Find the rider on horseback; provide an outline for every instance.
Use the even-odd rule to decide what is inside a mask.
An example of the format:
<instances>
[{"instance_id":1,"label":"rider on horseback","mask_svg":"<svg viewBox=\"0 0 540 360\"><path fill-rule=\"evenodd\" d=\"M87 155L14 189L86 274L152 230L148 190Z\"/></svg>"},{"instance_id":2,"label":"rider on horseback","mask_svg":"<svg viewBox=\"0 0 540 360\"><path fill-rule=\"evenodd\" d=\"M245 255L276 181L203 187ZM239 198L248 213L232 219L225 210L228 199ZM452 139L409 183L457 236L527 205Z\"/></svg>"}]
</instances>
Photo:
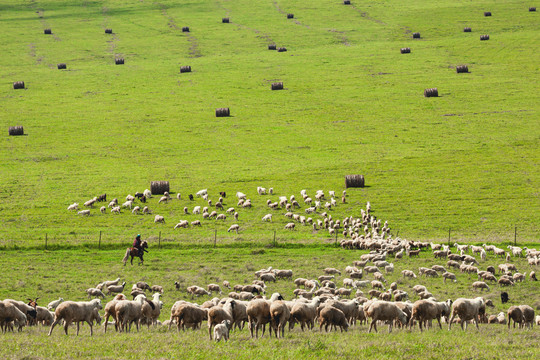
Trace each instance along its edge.
<instances>
[{"instance_id":1,"label":"rider on horseback","mask_svg":"<svg viewBox=\"0 0 540 360\"><path fill-rule=\"evenodd\" d=\"M142 257L143 254L143 250L141 246L141 236L139 233L135 238L135 239L133 243L133 248L137 249L138 251L139 256Z\"/></svg>"}]
</instances>

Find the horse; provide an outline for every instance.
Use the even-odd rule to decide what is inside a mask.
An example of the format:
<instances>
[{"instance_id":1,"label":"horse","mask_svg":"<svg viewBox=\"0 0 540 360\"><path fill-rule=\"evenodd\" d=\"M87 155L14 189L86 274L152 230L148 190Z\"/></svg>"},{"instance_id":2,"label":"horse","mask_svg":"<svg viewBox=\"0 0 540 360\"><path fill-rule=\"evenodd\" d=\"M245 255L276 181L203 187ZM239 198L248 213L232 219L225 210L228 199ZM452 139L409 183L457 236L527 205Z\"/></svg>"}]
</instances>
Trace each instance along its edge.
<instances>
[{"instance_id":1,"label":"horse","mask_svg":"<svg viewBox=\"0 0 540 360\"><path fill-rule=\"evenodd\" d=\"M139 257L140 259L139 265L143 265L143 258L144 252L148 252L147 247L148 249L148 244L146 240L141 241L141 247L142 251L143 252L139 253L138 249L131 247L127 248L125 255L122 261L123 261L125 267L127 261L130 256L131 258L131 265L133 265L133 258L135 257Z\"/></svg>"}]
</instances>

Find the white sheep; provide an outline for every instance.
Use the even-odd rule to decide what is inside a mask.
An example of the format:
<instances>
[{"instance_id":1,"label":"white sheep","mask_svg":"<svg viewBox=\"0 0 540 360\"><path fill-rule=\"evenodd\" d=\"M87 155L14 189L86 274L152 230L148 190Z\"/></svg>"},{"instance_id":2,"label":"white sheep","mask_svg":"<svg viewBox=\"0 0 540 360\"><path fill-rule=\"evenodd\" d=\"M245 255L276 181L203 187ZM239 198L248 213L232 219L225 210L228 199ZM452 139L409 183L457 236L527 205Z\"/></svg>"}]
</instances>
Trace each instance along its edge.
<instances>
[{"instance_id":1,"label":"white sheep","mask_svg":"<svg viewBox=\"0 0 540 360\"><path fill-rule=\"evenodd\" d=\"M267 221L271 222L272 220L272 214L269 214L265 215L263 218L262 216L262 221Z\"/></svg>"},{"instance_id":2,"label":"white sheep","mask_svg":"<svg viewBox=\"0 0 540 360\"><path fill-rule=\"evenodd\" d=\"M143 195L147 198L151 198L152 196L151 191L149 189L145 189L143 193Z\"/></svg>"},{"instance_id":3,"label":"white sheep","mask_svg":"<svg viewBox=\"0 0 540 360\"><path fill-rule=\"evenodd\" d=\"M120 206L116 206L111 209L111 213L121 214L119 213L121 213L121 209Z\"/></svg>"},{"instance_id":4,"label":"white sheep","mask_svg":"<svg viewBox=\"0 0 540 360\"><path fill-rule=\"evenodd\" d=\"M103 292L96 288L90 288L85 290L88 295L88 298L93 297L100 297L104 298L105 296L103 293Z\"/></svg>"},{"instance_id":5,"label":"white sheep","mask_svg":"<svg viewBox=\"0 0 540 360\"><path fill-rule=\"evenodd\" d=\"M216 220L226 220L226 215L224 214L220 214L216 216Z\"/></svg>"},{"instance_id":6,"label":"white sheep","mask_svg":"<svg viewBox=\"0 0 540 360\"><path fill-rule=\"evenodd\" d=\"M295 223L288 223L285 225L285 229L292 230L296 229L295 228Z\"/></svg>"},{"instance_id":7,"label":"white sheep","mask_svg":"<svg viewBox=\"0 0 540 360\"><path fill-rule=\"evenodd\" d=\"M104 214L105 213L106 213L107 208L105 206L101 206L100 211L100 212Z\"/></svg>"},{"instance_id":8,"label":"white sheep","mask_svg":"<svg viewBox=\"0 0 540 360\"><path fill-rule=\"evenodd\" d=\"M165 220L163 216L159 215L155 215L154 222L155 223L165 223Z\"/></svg>"},{"instance_id":9,"label":"white sheep","mask_svg":"<svg viewBox=\"0 0 540 360\"><path fill-rule=\"evenodd\" d=\"M126 208L130 208L131 210L133 203L133 201L126 201L126 202L122 204L122 207Z\"/></svg>"},{"instance_id":10,"label":"white sheep","mask_svg":"<svg viewBox=\"0 0 540 360\"><path fill-rule=\"evenodd\" d=\"M132 210L133 215L134 214L138 214L140 210L140 207L139 206L135 206Z\"/></svg>"},{"instance_id":11,"label":"white sheep","mask_svg":"<svg viewBox=\"0 0 540 360\"><path fill-rule=\"evenodd\" d=\"M97 197L92 198L94 199L89 200L84 203L84 206L89 207L93 207L94 203L97 202Z\"/></svg>"},{"instance_id":12,"label":"white sheep","mask_svg":"<svg viewBox=\"0 0 540 360\"><path fill-rule=\"evenodd\" d=\"M228 232L234 231L238 234L239 229L239 225L238 224L234 224L232 225L231 225L227 231Z\"/></svg>"},{"instance_id":13,"label":"white sheep","mask_svg":"<svg viewBox=\"0 0 540 360\"><path fill-rule=\"evenodd\" d=\"M90 214L90 210L82 210L78 212L78 215L85 216L89 216Z\"/></svg>"},{"instance_id":14,"label":"white sheep","mask_svg":"<svg viewBox=\"0 0 540 360\"><path fill-rule=\"evenodd\" d=\"M163 202L167 203L169 199L167 196L163 196L159 199L158 203L162 203Z\"/></svg>"},{"instance_id":15,"label":"white sheep","mask_svg":"<svg viewBox=\"0 0 540 360\"><path fill-rule=\"evenodd\" d=\"M200 214L201 210L201 206L195 206L192 212L194 214Z\"/></svg>"},{"instance_id":16,"label":"white sheep","mask_svg":"<svg viewBox=\"0 0 540 360\"><path fill-rule=\"evenodd\" d=\"M51 325L48 335L50 336L55 326L63 320L64 322L64 329L67 336L69 325L73 322L77 322L77 334L78 336L80 322L85 321L89 324L91 336L93 333L93 321L97 319L98 325L101 321L98 310L102 309L101 300L99 299L94 299L89 302L79 302L67 301L62 303L56 308L54 321Z\"/></svg>"},{"instance_id":17,"label":"white sheep","mask_svg":"<svg viewBox=\"0 0 540 360\"><path fill-rule=\"evenodd\" d=\"M55 310L58 306L58 305L64 301L64 299L60 297L58 300L51 301L47 306L47 309L50 310Z\"/></svg>"},{"instance_id":18,"label":"white sheep","mask_svg":"<svg viewBox=\"0 0 540 360\"><path fill-rule=\"evenodd\" d=\"M78 210L79 203L78 205L78 203L74 203L70 205L69 205L67 209L68 210L73 210L71 211Z\"/></svg>"},{"instance_id":19,"label":"white sheep","mask_svg":"<svg viewBox=\"0 0 540 360\"><path fill-rule=\"evenodd\" d=\"M237 192L236 195L239 200L242 199L246 200L245 199L247 198L246 194L245 194L241 192Z\"/></svg>"},{"instance_id":20,"label":"white sheep","mask_svg":"<svg viewBox=\"0 0 540 360\"><path fill-rule=\"evenodd\" d=\"M204 197L202 196L207 195L207 189L204 189L199 191L196 193L197 198L198 197Z\"/></svg>"},{"instance_id":21,"label":"white sheep","mask_svg":"<svg viewBox=\"0 0 540 360\"><path fill-rule=\"evenodd\" d=\"M188 228L189 224L187 220L182 220L177 224L175 225L174 229L181 228Z\"/></svg>"}]
</instances>

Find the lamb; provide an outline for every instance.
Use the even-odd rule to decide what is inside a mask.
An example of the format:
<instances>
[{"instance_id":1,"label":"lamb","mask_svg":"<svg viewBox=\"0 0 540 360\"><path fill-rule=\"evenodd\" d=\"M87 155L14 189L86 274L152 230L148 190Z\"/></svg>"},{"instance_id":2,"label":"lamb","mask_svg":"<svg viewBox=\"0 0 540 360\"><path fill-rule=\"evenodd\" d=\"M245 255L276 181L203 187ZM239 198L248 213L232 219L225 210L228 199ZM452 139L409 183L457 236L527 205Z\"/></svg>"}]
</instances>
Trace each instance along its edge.
<instances>
[{"instance_id":1,"label":"lamb","mask_svg":"<svg viewBox=\"0 0 540 360\"><path fill-rule=\"evenodd\" d=\"M323 325L325 326L325 331L328 332L328 328L330 325L335 326L339 326L342 332L347 331L349 327L349 323L348 323L344 313L340 310L332 306L325 306L321 311L319 317L319 321L320 329L321 333Z\"/></svg>"},{"instance_id":2,"label":"lamb","mask_svg":"<svg viewBox=\"0 0 540 360\"><path fill-rule=\"evenodd\" d=\"M111 209L111 213L121 214L119 213L121 213L121 209L120 206L116 206Z\"/></svg>"},{"instance_id":3,"label":"lamb","mask_svg":"<svg viewBox=\"0 0 540 360\"><path fill-rule=\"evenodd\" d=\"M220 323L224 320L228 320L232 323L234 322L233 311L236 304L235 300L232 299L228 299L223 306L217 306L212 308L208 310L208 327L210 340L212 340L212 328Z\"/></svg>"},{"instance_id":4,"label":"lamb","mask_svg":"<svg viewBox=\"0 0 540 360\"><path fill-rule=\"evenodd\" d=\"M154 222L155 223L165 223L165 220L163 216L159 215L155 215Z\"/></svg>"},{"instance_id":5,"label":"lamb","mask_svg":"<svg viewBox=\"0 0 540 360\"><path fill-rule=\"evenodd\" d=\"M200 214L201 210L201 206L195 206L192 212L194 214Z\"/></svg>"},{"instance_id":6,"label":"lamb","mask_svg":"<svg viewBox=\"0 0 540 360\"><path fill-rule=\"evenodd\" d=\"M472 286L473 289L481 289L479 290L487 289L485 290L490 291L490 289L488 285L485 282L481 281L477 281L473 283Z\"/></svg>"},{"instance_id":7,"label":"lamb","mask_svg":"<svg viewBox=\"0 0 540 360\"><path fill-rule=\"evenodd\" d=\"M232 225L231 225L227 231L228 232L234 231L238 234L239 229L239 225L238 224L234 224Z\"/></svg>"},{"instance_id":8,"label":"lamb","mask_svg":"<svg viewBox=\"0 0 540 360\"><path fill-rule=\"evenodd\" d=\"M123 282L122 285L115 285L107 286L107 294L109 295L112 293L122 293L124 289L126 282Z\"/></svg>"},{"instance_id":9,"label":"lamb","mask_svg":"<svg viewBox=\"0 0 540 360\"><path fill-rule=\"evenodd\" d=\"M229 337L229 330L231 326L231 322L228 320L223 320L222 322L214 327L214 341L219 342L223 337L224 341L228 341Z\"/></svg>"},{"instance_id":10,"label":"lamb","mask_svg":"<svg viewBox=\"0 0 540 360\"><path fill-rule=\"evenodd\" d=\"M223 286L229 289L231 288L229 281L224 280L223 282Z\"/></svg>"},{"instance_id":11,"label":"lamb","mask_svg":"<svg viewBox=\"0 0 540 360\"><path fill-rule=\"evenodd\" d=\"M50 310L55 310L59 304L63 302L64 300L64 299L60 297L58 300L51 301L47 306L47 309Z\"/></svg>"},{"instance_id":12,"label":"lamb","mask_svg":"<svg viewBox=\"0 0 540 360\"><path fill-rule=\"evenodd\" d=\"M207 189L203 189L199 191L196 194L197 197L203 197L203 196L208 194Z\"/></svg>"},{"instance_id":13,"label":"lamb","mask_svg":"<svg viewBox=\"0 0 540 360\"><path fill-rule=\"evenodd\" d=\"M79 209L78 208L79 204L78 203L74 203L70 205L69 205L67 209L68 210L72 211L75 210L75 211Z\"/></svg>"},{"instance_id":14,"label":"lamb","mask_svg":"<svg viewBox=\"0 0 540 360\"><path fill-rule=\"evenodd\" d=\"M377 332L376 322L381 320L389 322L389 332L391 332L394 320L399 320L403 325L407 324L407 317L405 313L394 303L378 300L368 305L369 306L364 305L364 311L368 317L372 318L371 324L368 333L373 329Z\"/></svg>"},{"instance_id":15,"label":"lamb","mask_svg":"<svg viewBox=\"0 0 540 360\"><path fill-rule=\"evenodd\" d=\"M88 295L88 298L93 297L100 297L104 298L105 296L101 290L94 288L90 288L85 290Z\"/></svg>"},{"instance_id":16,"label":"lamb","mask_svg":"<svg viewBox=\"0 0 540 360\"><path fill-rule=\"evenodd\" d=\"M523 326L523 322L524 318L523 313L520 307L516 306L511 306L508 310L507 314L508 316L508 329L510 329L510 326L513 319L514 323L514 329L517 322L518 328L521 328Z\"/></svg>"},{"instance_id":17,"label":"lamb","mask_svg":"<svg viewBox=\"0 0 540 360\"><path fill-rule=\"evenodd\" d=\"M47 336L50 336L55 326L62 320L64 321L64 327L65 333L67 336L69 325L73 322L77 322L77 334L78 336L80 322L85 321L89 324L91 336L93 335L93 321L97 319L98 325L101 321L101 319L96 311L102 309L102 307L100 299L94 299L89 302L82 302L66 301L62 303L56 308L54 321L51 326Z\"/></svg>"},{"instance_id":18,"label":"lamb","mask_svg":"<svg viewBox=\"0 0 540 360\"><path fill-rule=\"evenodd\" d=\"M478 297L474 299L458 298L453 304L452 309L452 313L451 317L449 321L449 330L451 330L451 326L456 315L458 315L461 321L461 326L462 330L466 330L467 326L467 321L473 320L478 330L478 321L479 315L485 314L485 308L486 304L485 301L482 297Z\"/></svg>"},{"instance_id":19,"label":"lamb","mask_svg":"<svg viewBox=\"0 0 540 360\"><path fill-rule=\"evenodd\" d=\"M12 321L18 329L18 331L22 331L22 327L27 324L27 317L16 305L9 302L4 301L0 301L0 326L3 333L9 328L13 331L11 323Z\"/></svg>"}]
</instances>

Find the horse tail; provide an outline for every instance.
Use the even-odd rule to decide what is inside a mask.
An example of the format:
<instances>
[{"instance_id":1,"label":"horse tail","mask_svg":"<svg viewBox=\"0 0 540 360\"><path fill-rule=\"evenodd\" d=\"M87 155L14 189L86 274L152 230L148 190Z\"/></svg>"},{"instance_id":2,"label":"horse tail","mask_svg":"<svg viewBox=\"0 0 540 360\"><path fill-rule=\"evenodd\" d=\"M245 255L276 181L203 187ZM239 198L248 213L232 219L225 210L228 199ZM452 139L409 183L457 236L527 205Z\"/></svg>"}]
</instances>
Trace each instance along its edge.
<instances>
[{"instance_id":1,"label":"horse tail","mask_svg":"<svg viewBox=\"0 0 540 360\"><path fill-rule=\"evenodd\" d=\"M127 248L124 258L122 260L124 264L124 266L125 266L128 259L130 255L130 248Z\"/></svg>"}]
</instances>

